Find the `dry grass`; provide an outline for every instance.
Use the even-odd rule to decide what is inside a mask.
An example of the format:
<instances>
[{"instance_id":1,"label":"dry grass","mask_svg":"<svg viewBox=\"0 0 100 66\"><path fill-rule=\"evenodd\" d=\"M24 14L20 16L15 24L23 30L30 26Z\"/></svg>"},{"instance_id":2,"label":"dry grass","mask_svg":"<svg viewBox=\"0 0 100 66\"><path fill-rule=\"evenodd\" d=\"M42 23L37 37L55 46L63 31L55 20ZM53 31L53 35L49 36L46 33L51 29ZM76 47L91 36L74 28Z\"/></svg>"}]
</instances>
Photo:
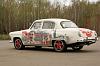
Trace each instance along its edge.
<instances>
[{"instance_id":1,"label":"dry grass","mask_svg":"<svg viewBox=\"0 0 100 66\"><path fill-rule=\"evenodd\" d=\"M0 34L0 40L9 40L10 38L10 36L6 34Z\"/></svg>"}]
</instances>

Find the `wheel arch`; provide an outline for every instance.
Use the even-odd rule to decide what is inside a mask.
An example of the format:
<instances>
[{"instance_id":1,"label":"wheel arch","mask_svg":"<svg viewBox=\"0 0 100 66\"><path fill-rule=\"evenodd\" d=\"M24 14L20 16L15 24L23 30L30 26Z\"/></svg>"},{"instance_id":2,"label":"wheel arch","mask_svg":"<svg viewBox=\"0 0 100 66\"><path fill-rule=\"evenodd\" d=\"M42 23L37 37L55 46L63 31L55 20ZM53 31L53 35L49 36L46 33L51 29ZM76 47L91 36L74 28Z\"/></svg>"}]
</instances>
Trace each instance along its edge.
<instances>
[{"instance_id":1,"label":"wheel arch","mask_svg":"<svg viewBox=\"0 0 100 66\"><path fill-rule=\"evenodd\" d=\"M13 39L13 43L16 39L20 39L22 41L20 37L14 37Z\"/></svg>"}]
</instances>

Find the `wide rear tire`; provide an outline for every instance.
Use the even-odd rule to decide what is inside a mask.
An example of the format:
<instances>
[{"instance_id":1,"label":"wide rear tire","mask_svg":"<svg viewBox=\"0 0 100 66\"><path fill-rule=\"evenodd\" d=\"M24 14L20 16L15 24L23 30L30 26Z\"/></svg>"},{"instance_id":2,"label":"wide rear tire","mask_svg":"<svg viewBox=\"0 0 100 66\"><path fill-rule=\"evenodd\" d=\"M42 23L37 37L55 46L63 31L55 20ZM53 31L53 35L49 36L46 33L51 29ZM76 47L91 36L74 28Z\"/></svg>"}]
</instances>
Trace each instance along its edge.
<instances>
[{"instance_id":1,"label":"wide rear tire","mask_svg":"<svg viewBox=\"0 0 100 66\"><path fill-rule=\"evenodd\" d=\"M64 41L60 40L56 40L55 42L54 40L54 46L53 46L55 51L59 52L63 52L67 50L67 47Z\"/></svg>"},{"instance_id":2,"label":"wide rear tire","mask_svg":"<svg viewBox=\"0 0 100 66\"><path fill-rule=\"evenodd\" d=\"M84 47L82 46L72 46L72 49L75 50L80 50Z\"/></svg>"}]
</instances>

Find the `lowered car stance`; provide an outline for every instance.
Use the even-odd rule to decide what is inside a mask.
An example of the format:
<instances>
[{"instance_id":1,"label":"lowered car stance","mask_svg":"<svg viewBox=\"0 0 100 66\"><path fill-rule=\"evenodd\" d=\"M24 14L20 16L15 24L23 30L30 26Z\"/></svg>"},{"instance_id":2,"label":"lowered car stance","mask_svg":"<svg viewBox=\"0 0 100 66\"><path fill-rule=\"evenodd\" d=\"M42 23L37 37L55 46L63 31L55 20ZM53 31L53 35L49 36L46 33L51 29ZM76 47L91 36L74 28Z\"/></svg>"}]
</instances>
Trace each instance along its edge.
<instances>
[{"instance_id":1,"label":"lowered car stance","mask_svg":"<svg viewBox=\"0 0 100 66\"><path fill-rule=\"evenodd\" d=\"M72 48L74 50L79 50L83 48L83 46L88 45L90 45L96 43L96 42L98 38L97 39L97 35L96 31L84 28L78 28L78 27L75 23L70 20L64 19L42 19L34 21L32 25L31 25L29 29L18 31L10 32L9 34L11 38L11 41L9 41L14 43L14 45L15 49L19 49L18 50L26 48L24 47L27 46L35 46L36 48L49 47L53 47L55 51L59 52L66 51L68 47Z\"/></svg>"}]
</instances>

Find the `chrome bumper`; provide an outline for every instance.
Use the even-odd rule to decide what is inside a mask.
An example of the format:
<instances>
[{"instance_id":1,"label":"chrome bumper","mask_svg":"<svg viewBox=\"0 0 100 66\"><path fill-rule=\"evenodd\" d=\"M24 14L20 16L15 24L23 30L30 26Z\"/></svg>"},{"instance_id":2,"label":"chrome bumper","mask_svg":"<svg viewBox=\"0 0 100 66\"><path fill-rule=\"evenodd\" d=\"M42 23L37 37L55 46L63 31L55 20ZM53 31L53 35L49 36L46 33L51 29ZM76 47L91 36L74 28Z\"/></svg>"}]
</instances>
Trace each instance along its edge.
<instances>
[{"instance_id":1,"label":"chrome bumper","mask_svg":"<svg viewBox=\"0 0 100 66\"><path fill-rule=\"evenodd\" d=\"M9 43L13 43L14 42L10 40Z\"/></svg>"},{"instance_id":2,"label":"chrome bumper","mask_svg":"<svg viewBox=\"0 0 100 66\"><path fill-rule=\"evenodd\" d=\"M97 38L93 39L86 38L86 42L94 42L95 40L95 42L99 39L96 37Z\"/></svg>"},{"instance_id":3,"label":"chrome bumper","mask_svg":"<svg viewBox=\"0 0 100 66\"><path fill-rule=\"evenodd\" d=\"M83 42L86 43L84 42L94 43L99 39L96 37L93 39L86 37L87 38L81 38L80 40L76 40L79 42Z\"/></svg>"}]
</instances>

